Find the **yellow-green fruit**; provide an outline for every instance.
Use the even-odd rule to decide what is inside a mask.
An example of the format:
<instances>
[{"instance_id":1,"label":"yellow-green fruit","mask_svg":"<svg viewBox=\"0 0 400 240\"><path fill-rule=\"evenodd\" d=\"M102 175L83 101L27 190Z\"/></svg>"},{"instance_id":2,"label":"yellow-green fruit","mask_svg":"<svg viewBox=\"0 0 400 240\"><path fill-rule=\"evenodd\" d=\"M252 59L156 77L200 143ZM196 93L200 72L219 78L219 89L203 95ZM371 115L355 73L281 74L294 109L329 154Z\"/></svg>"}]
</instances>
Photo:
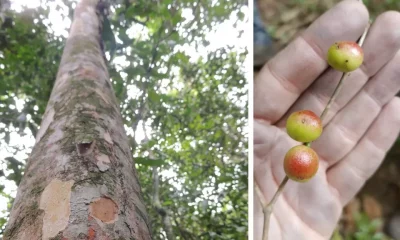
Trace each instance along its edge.
<instances>
[{"instance_id":1,"label":"yellow-green fruit","mask_svg":"<svg viewBox=\"0 0 400 240\"><path fill-rule=\"evenodd\" d=\"M287 132L290 137L297 141L302 142L311 142L317 139L321 134L323 129L321 120L314 112L307 110L303 110L292 113L287 120L286 125Z\"/></svg>"},{"instance_id":2,"label":"yellow-green fruit","mask_svg":"<svg viewBox=\"0 0 400 240\"><path fill-rule=\"evenodd\" d=\"M299 145L294 147L289 150L285 156L284 161L284 170L287 176L291 179L298 182L305 182L311 179L316 173L319 167L319 161L318 156L314 150L309 147L303 145Z\"/></svg>"},{"instance_id":3,"label":"yellow-green fruit","mask_svg":"<svg viewBox=\"0 0 400 240\"><path fill-rule=\"evenodd\" d=\"M334 43L329 49L327 56L327 60L329 65L333 68L339 71L344 72L350 72L355 70L362 64L364 56L362 48L355 42L344 41Z\"/></svg>"}]
</instances>

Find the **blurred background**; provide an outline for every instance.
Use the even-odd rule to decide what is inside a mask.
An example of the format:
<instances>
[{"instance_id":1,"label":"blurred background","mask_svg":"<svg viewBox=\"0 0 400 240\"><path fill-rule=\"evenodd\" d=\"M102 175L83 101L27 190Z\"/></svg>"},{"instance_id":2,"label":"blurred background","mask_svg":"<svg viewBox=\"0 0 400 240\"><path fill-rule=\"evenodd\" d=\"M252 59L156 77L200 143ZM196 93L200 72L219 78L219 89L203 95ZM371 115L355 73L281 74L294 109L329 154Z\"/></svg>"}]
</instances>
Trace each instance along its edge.
<instances>
[{"instance_id":1,"label":"blurred background","mask_svg":"<svg viewBox=\"0 0 400 240\"><path fill-rule=\"evenodd\" d=\"M357 195L344 209L342 217L331 240L371 240L400 239L400 137L387 155L383 163L378 170ZM254 40L255 49L259 49L259 52L255 51L254 60L255 76L262 65L278 51L284 47L310 25L319 16L334 5L341 0L257 0L254 5L258 10L259 20L255 14L254 23L255 27ZM369 10L371 19L375 19L381 13L388 10L400 10L400 0L363 0Z\"/></svg>"},{"instance_id":2,"label":"blurred background","mask_svg":"<svg viewBox=\"0 0 400 240\"><path fill-rule=\"evenodd\" d=\"M102 36L104 41L108 68L115 93L118 99L143 192L143 196L151 222L153 239L247 239L248 223L248 177L247 145L248 117L246 67L252 65L247 53L248 37L251 31L247 27L249 12L246 0L229 1L157 0L104 0L109 6L109 18L104 21ZM9 211L37 133L56 75L77 0L0 0L0 237L7 222Z\"/></svg>"}]
</instances>

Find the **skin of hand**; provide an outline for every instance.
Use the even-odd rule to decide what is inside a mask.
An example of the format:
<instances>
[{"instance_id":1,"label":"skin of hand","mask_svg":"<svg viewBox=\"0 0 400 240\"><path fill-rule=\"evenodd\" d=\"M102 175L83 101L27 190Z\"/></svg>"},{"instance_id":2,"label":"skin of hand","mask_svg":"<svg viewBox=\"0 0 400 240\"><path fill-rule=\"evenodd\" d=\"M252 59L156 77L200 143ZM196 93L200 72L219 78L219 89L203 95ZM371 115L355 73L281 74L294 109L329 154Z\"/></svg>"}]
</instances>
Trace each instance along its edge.
<instances>
[{"instance_id":1,"label":"skin of hand","mask_svg":"<svg viewBox=\"0 0 400 240\"><path fill-rule=\"evenodd\" d=\"M400 99L394 95L400 90L400 13L392 11L379 15L371 27L363 46L364 54L364 64L346 79L342 89L323 121L324 129L320 138L313 142L312 147L319 155L320 163L316 176L306 183L300 183L289 180L274 207L270 223L269 240L324 240L329 239L335 228L343 208L355 195L381 164L386 154L398 136L400 129ZM264 66L254 81L254 179L268 203L271 199L285 176L283 165L284 154L292 147L300 144L289 137L286 133L285 126L286 120L290 113L306 108L320 115L340 79L341 73L329 68L326 61L327 49L336 41L357 41L367 25L369 17L367 9L360 1L348 0L341 2L321 16L300 36L268 62ZM263 228L263 213L258 197L254 194L254 240L261 239Z\"/></svg>"}]
</instances>

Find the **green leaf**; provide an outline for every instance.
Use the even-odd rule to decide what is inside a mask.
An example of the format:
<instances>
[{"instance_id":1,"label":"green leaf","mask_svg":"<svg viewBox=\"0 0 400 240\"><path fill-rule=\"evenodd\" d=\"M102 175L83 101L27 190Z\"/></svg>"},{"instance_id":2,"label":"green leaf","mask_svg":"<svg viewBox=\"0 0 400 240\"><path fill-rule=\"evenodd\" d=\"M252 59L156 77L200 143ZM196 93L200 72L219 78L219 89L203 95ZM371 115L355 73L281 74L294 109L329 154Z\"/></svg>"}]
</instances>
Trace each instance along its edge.
<instances>
[{"instance_id":1,"label":"green leaf","mask_svg":"<svg viewBox=\"0 0 400 240\"><path fill-rule=\"evenodd\" d=\"M161 159L153 159L141 157L137 157L133 159L136 164L138 164L146 166L161 166L166 162Z\"/></svg>"},{"instance_id":2,"label":"green leaf","mask_svg":"<svg viewBox=\"0 0 400 240\"><path fill-rule=\"evenodd\" d=\"M178 24L182 19L181 12L179 11L180 12L176 12L174 16L172 18L172 23L174 26Z\"/></svg>"},{"instance_id":3,"label":"green leaf","mask_svg":"<svg viewBox=\"0 0 400 240\"><path fill-rule=\"evenodd\" d=\"M245 14L243 12L239 11L237 14L237 16L242 22L244 19Z\"/></svg>"},{"instance_id":4,"label":"green leaf","mask_svg":"<svg viewBox=\"0 0 400 240\"><path fill-rule=\"evenodd\" d=\"M102 38L104 42L110 53L110 62L114 57L114 56L116 49L116 42L114 34L111 28L110 22L107 17L105 17L103 23L103 25Z\"/></svg>"},{"instance_id":5,"label":"green leaf","mask_svg":"<svg viewBox=\"0 0 400 240\"><path fill-rule=\"evenodd\" d=\"M154 103L158 103L160 101L161 97L160 95L155 92L155 91L151 89L151 90L148 91L149 99Z\"/></svg>"},{"instance_id":6,"label":"green leaf","mask_svg":"<svg viewBox=\"0 0 400 240\"><path fill-rule=\"evenodd\" d=\"M128 44L132 42L132 39L127 35L126 30L122 29L118 32L118 37L124 44Z\"/></svg>"},{"instance_id":7,"label":"green leaf","mask_svg":"<svg viewBox=\"0 0 400 240\"><path fill-rule=\"evenodd\" d=\"M132 5L129 7L128 8L125 13L125 17L128 18L129 18L133 17L135 13L137 10L137 9L136 5Z\"/></svg>"}]
</instances>

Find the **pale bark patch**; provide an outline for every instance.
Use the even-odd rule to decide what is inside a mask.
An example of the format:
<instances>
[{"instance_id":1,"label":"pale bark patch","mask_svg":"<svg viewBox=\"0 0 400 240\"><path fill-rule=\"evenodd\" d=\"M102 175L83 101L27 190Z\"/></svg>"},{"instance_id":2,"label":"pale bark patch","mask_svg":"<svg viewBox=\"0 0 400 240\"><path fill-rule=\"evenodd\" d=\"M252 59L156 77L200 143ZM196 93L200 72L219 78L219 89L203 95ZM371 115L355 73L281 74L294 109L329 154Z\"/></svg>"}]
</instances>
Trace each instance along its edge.
<instances>
[{"instance_id":1,"label":"pale bark patch","mask_svg":"<svg viewBox=\"0 0 400 240\"><path fill-rule=\"evenodd\" d=\"M67 165L70 159L71 158L67 155L61 155L58 162L57 163L57 167L62 168L60 169L65 169L65 168Z\"/></svg>"},{"instance_id":2,"label":"pale bark patch","mask_svg":"<svg viewBox=\"0 0 400 240\"><path fill-rule=\"evenodd\" d=\"M59 75L57 80L54 85L54 90L58 90L56 92L60 91L59 90L59 89L63 89L65 86L65 85L68 81L68 80L70 77L68 73L64 73L60 75Z\"/></svg>"},{"instance_id":3,"label":"pale bark patch","mask_svg":"<svg viewBox=\"0 0 400 240\"><path fill-rule=\"evenodd\" d=\"M99 96L101 97L104 102L108 105L112 104L111 103L109 99L106 94L107 93L105 93L101 91L96 89L95 91L98 95Z\"/></svg>"},{"instance_id":4,"label":"pale bark patch","mask_svg":"<svg viewBox=\"0 0 400 240\"><path fill-rule=\"evenodd\" d=\"M96 110L96 106L93 105L88 103L83 102L83 103L80 104L84 107L85 111L92 110Z\"/></svg>"},{"instance_id":5,"label":"pale bark patch","mask_svg":"<svg viewBox=\"0 0 400 240\"><path fill-rule=\"evenodd\" d=\"M42 236L42 240L46 240L54 237L61 231L67 227L70 214L70 206L71 188L75 182L73 180L64 182L58 179L53 179L46 187L41 196L40 203L40 209L44 210L45 215L43 219Z\"/></svg>"},{"instance_id":6,"label":"pale bark patch","mask_svg":"<svg viewBox=\"0 0 400 240\"><path fill-rule=\"evenodd\" d=\"M118 218L118 207L116 203L111 199L106 197L102 197L94 201L90 204L90 216L91 216L96 219L101 221L101 222L109 224L110 223L114 223Z\"/></svg>"},{"instance_id":7,"label":"pale bark patch","mask_svg":"<svg viewBox=\"0 0 400 240\"><path fill-rule=\"evenodd\" d=\"M97 72L95 67L86 66L82 68L81 69L79 73L80 76L86 79L94 80L95 81L100 78L99 73Z\"/></svg>"},{"instance_id":8,"label":"pale bark patch","mask_svg":"<svg viewBox=\"0 0 400 240\"><path fill-rule=\"evenodd\" d=\"M106 141L111 144L113 144L112 138L111 137L109 133L107 132L105 132L103 136Z\"/></svg>"},{"instance_id":9,"label":"pale bark patch","mask_svg":"<svg viewBox=\"0 0 400 240\"><path fill-rule=\"evenodd\" d=\"M53 108L51 108L49 109L47 114L42 121L41 127L40 128L37 134L36 141L36 143L40 141L40 140L47 130L53 120L55 112Z\"/></svg>"},{"instance_id":10,"label":"pale bark patch","mask_svg":"<svg viewBox=\"0 0 400 240\"><path fill-rule=\"evenodd\" d=\"M108 156L104 154L101 154L96 157L98 161L97 160L97 165L100 171L103 172L109 169L110 165L109 167L110 160Z\"/></svg>"},{"instance_id":11,"label":"pale bark patch","mask_svg":"<svg viewBox=\"0 0 400 240\"><path fill-rule=\"evenodd\" d=\"M62 127L65 123L65 120L58 120L58 121L53 123L52 130L55 130L49 136L46 144L48 147L53 145L55 144L62 139L63 139L64 135L64 133L62 129Z\"/></svg>"}]
</instances>

